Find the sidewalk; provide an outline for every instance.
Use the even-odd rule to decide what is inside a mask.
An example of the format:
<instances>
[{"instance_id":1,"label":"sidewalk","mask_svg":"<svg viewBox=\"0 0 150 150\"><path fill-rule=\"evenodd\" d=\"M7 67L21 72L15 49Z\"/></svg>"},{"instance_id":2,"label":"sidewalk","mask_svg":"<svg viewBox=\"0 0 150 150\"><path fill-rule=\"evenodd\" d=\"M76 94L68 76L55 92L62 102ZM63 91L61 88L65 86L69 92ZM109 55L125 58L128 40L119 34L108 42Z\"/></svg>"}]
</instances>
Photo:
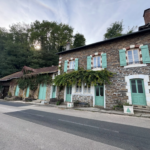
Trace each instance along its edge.
<instances>
[{"instance_id":1,"label":"sidewalk","mask_svg":"<svg viewBox=\"0 0 150 150\"><path fill-rule=\"evenodd\" d=\"M56 107L62 109L70 109L82 111L98 112L101 113L113 114L120 115L132 116L139 117L150 118L150 114L148 113L144 113L136 112L133 114L126 114L122 112L124 111L109 110L105 110L100 108L90 107L81 107L67 108L67 106L65 105L60 105L48 104L44 104L32 102L27 102L21 101L17 100L19 101L7 101L10 102L23 103L28 104L40 106L49 107ZM1 100L4 101L6 100Z\"/></svg>"}]
</instances>

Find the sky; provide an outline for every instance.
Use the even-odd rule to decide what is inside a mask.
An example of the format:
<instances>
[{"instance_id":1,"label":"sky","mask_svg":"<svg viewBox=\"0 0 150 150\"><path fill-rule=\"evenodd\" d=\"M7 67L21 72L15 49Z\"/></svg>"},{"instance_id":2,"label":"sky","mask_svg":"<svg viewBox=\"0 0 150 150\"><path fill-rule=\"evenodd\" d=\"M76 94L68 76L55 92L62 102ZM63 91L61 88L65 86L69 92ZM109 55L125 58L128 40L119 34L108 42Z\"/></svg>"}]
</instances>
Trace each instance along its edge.
<instances>
[{"instance_id":1,"label":"sky","mask_svg":"<svg viewBox=\"0 0 150 150\"><path fill-rule=\"evenodd\" d=\"M51 21L55 21L59 23L69 24L70 26L74 28L74 34L79 33L83 34L86 39L86 44L89 44L104 40L104 35L108 27L113 23L117 21L123 21L124 29L124 34L128 29L129 27L138 26L138 27L145 24L144 22L143 13L145 9L150 8L150 0L0 0L0 27L10 28L8 26L19 22L24 23L30 24L36 20L42 21L43 20Z\"/></svg>"}]
</instances>

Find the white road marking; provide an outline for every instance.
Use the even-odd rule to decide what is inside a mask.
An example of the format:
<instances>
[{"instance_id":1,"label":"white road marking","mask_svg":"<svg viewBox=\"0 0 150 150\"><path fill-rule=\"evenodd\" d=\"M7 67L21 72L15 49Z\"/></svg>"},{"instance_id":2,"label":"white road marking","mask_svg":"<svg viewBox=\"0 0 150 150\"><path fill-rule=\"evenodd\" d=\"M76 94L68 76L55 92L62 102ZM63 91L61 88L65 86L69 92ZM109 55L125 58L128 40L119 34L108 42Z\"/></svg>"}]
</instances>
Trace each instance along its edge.
<instances>
[{"instance_id":1,"label":"white road marking","mask_svg":"<svg viewBox=\"0 0 150 150\"><path fill-rule=\"evenodd\" d=\"M21 112L21 113L25 113L26 114L35 116L44 117L43 115L33 114L25 112Z\"/></svg>"},{"instance_id":2,"label":"white road marking","mask_svg":"<svg viewBox=\"0 0 150 150\"><path fill-rule=\"evenodd\" d=\"M67 122L80 125L85 126L86 126L99 129L99 127L88 125L80 123L70 121L59 119L58 120L60 121Z\"/></svg>"},{"instance_id":3,"label":"white road marking","mask_svg":"<svg viewBox=\"0 0 150 150\"><path fill-rule=\"evenodd\" d=\"M119 131L109 129L105 128L101 128L94 126L80 123L70 121L66 120L58 119L59 121L71 123L75 124L89 127L99 129L105 130L117 133L119 133Z\"/></svg>"}]
</instances>

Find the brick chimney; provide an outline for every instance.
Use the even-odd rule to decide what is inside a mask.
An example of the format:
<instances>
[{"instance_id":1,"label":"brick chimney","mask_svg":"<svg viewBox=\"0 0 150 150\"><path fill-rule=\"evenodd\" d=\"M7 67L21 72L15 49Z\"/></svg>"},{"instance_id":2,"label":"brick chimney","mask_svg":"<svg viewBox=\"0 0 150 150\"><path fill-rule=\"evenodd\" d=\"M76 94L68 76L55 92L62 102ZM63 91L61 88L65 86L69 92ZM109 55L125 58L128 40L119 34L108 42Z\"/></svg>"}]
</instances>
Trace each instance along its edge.
<instances>
[{"instance_id":1,"label":"brick chimney","mask_svg":"<svg viewBox=\"0 0 150 150\"><path fill-rule=\"evenodd\" d=\"M145 25L146 24L150 23L150 8L145 10L143 16L145 21Z\"/></svg>"}]
</instances>

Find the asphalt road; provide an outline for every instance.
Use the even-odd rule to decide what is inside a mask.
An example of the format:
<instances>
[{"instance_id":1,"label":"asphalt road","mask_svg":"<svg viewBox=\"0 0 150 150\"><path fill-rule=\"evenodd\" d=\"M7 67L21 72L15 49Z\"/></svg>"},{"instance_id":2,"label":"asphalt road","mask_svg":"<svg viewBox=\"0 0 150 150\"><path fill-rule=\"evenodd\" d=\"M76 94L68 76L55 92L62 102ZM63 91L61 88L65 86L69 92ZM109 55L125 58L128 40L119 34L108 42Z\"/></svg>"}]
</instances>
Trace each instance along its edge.
<instances>
[{"instance_id":1,"label":"asphalt road","mask_svg":"<svg viewBox=\"0 0 150 150\"><path fill-rule=\"evenodd\" d=\"M119 149L134 150L150 150L150 119L125 116L108 114L104 114L95 112L91 112L72 110L66 110L50 107L37 106L33 105L29 105L21 103L8 102L0 101L0 150L35 150L42 149L46 150L51 149L57 150L58 149L72 150L77 149L86 149L93 150L97 149L101 150L102 149L115 150Z\"/></svg>"}]
</instances>

